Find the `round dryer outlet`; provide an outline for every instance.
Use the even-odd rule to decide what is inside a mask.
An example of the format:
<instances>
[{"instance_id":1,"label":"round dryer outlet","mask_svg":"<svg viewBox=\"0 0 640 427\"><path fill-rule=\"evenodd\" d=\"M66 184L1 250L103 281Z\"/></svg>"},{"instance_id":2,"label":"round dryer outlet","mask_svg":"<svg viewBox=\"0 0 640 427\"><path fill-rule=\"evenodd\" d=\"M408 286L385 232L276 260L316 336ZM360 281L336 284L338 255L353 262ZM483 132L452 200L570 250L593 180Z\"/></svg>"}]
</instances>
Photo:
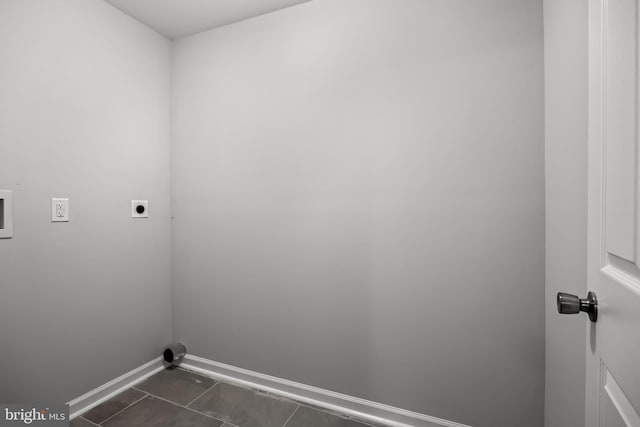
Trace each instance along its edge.
<instances>
[{"instance_id":1,"label":"round dryer outlet","mask_svg":"<svg viewBox=\"0 0 640 427\"><path fill-rule=\"evenodd\" d=\"M132 200L132 210L131 214L132 218L149 218L148 209L148 200Z\"/></svg>"}]
</instances>

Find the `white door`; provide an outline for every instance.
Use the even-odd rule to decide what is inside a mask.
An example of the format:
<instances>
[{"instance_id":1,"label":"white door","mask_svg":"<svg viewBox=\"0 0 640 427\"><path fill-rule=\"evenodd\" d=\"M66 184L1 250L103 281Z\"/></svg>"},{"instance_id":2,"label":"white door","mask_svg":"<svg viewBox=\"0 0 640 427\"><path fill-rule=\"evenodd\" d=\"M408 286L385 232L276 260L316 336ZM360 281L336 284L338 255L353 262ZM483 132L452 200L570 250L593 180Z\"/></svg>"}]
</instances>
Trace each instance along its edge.
<instances>
[{"instance_id":1,"label":"white door","mask_svg":"<svg viewBox=\"0 0 640 427\"><path fill-rule=\"evenodd\" d=\"M640 0L589 0L589 195L588 288L596 294L598 301L598 318L596 323L589 322L587 341L587 362L586 423L588 427L640 427L640 150L639 139L640 121L639 96Z\"/></svg>"}]
</instances>

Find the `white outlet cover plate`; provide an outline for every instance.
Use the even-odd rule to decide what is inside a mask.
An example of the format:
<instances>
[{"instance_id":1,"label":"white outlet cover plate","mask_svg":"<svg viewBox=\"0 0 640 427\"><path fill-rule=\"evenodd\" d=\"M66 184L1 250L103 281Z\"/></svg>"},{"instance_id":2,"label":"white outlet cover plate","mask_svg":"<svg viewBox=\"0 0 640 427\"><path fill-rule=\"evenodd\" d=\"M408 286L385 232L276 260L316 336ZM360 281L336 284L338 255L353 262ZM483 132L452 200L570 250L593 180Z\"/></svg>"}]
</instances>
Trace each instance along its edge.
<instances>
[{"instance_id":1,"label":"white outlet cover plate","mask_svg":"<svg viewBox=\"0 0 640 427\"><path fill-rule=\"evenodd\" d=\"M149 216L149 204L148 200L132 200L131 214L132 218L148 218ZM139 213L138 209L139 205L143 207L143 212Z\"/></svg>"},{"instance_id":2,"label":"white outlet cover plate","mask_svg":"<svg viewBox=\"0 0 640 427\"><path fill-rule=\"evenodd\" d=\"M69 222L69 198L51 198L51 222Z\"/></svg>"},{"instance_id":3,"label":"white outlet cover plate","mask_svg":"<svg viewBox=\"0 0 640 427\"><path fill-rule=\"evenodd\" d=\"M13 237L13 217L12 196L13 194L11 190L0 190L0 200L3 200L0 204L0 209L2 209L2 212L0 212L0 239L9 239Z\"/></svg>"}]
</instances>

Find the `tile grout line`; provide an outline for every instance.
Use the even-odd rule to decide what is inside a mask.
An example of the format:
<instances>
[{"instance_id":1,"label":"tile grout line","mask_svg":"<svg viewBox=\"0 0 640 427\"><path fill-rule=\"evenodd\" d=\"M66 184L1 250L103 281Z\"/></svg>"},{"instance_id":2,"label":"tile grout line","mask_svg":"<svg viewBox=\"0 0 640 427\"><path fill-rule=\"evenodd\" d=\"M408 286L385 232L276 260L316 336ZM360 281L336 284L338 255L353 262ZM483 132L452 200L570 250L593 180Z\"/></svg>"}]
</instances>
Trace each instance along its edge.
<instances>
[{"instance_id":1,"label":"tile grout line","mask_svg":"<svg viewBox=\"0 0 640 427\"><path fill-rule=\"evenodd\" d=\"M129 405L113 414L101 422L100 425L101 425L117 415L139 402L143 399L149 395L145 393L147 392L142 392L146 394L141 397L133 402ZM136 390L141 391L141 390L136 389Z\"/></svg>"},{"instance_id":2,"label":"tile grout line","mask_svg":"<svg viewBox=\"0 0 640 427\"><path fill-rule=\"evenodd\" d=\"M179 366L177 369L200 376L211 379L218 382L213 387L221 383L238 387L269 398L292 403L298 405L296 409L282 427L286 427L286 425L301 406L304 406L348 420L361 424L365 427L386 427L388 424L369 424L369 422L357 417L338 411L311 404L289 397L285 397L275 392L263 390L259 387L236 383L219 378L217 375L208 373L206 374ZM224 423L231 425L231 427L239 427L227 421ZM188 404L190 405L201 396Z\"/></svg>"},{"instance_id":3,"label":"tile grout line","mask_svg":"<svg viewBox=\"0 0 640 427\"><path fill-rule=\"evenodd\" d=\"M303 406L347 420L360 424L364 427L378 427L358 418L312 405L301 402L294 399L286 398L274 393L265 391L259 388L248 387L240 385L232 384L232 385L262 396L271 399L292 403L296 405L295 409L285 422L282 427L286 427L298 410ZM192 373L207 378L211 379L216 382L201 393L195 398L185 405L183 405L138 388L134 384L131 388L147 394L147 395L164 401L171 404L215 420L224 423L219 427L224 427L224 424L234 427L240 427L230 422L222 420L203 412L201 412L189 406L191 405L209 391L220 384L229 384L216 377L204 375L182 368L177 368L182 371ZM116 413L103 422L107 421L117 414ZM142 399L142 398L135 402L131 406ZM117 413L124 411L125 408ZM102 427L102 425L97 426Z\"/></svg>"},{"instance_id":4,"label":"tile grout line","mask_svg":"<svg viewBox=\"0 0 640 427\"><path fill-rule=\"evenodd\" d=\"M210 415L185 406L172 401L167 399L153 394L148 392L144 392L146 393L150 396L182 408L198 414L202 415L220 422L222 422L221 426L226 422ZM140 390L136 388L136 390L142 391L144 390Z\"/></svg>"},{"instance_id":5,"label":"tile grout line","mask_svg":"<svg viewBox=\"0 0 640 427\"><path fill-rule=\"evenodd\" d=\"M201 393L187 404L184 406L188 407L201 397L206 393L212 389L219 384L219 381L215 380L214 384Z\"/></svg>"},{"instance_id":6,"label":"tile grout line","mask_svg":"<svg viewBox=\"0 0 640 427\"><path fill-rule=\"evenodd\" d=\"M240 427L230 422L219 419L213 416L190 407L193 404L208 392L220 384L226 384L222 380L211 375L205 375L186 369L179 367L178 370L213 380L215 382L186 404L181 404L171 400L141 389L134 385L130 388L146 394L134 402L110 416L100 424L96 424L82 417L85 420L98 427L103 427L103 424L124 411L147 397L153 397L175 406L217 421L222 423L219 427L225 427L225 424L231 427ZM234 384L230 384L266 398L292 403L297 406L281 427L287 427L287 426L302 406L309 407L316 410L333 415L346 420L355 422L363 427L377 427L362 420L346 414L338 413L297 401L297 400L282 396L275 393L263 390L259 388L250 387Z\"/></svg>"},{"instance_id":7,"label":"tile grout line","mask_svg":"<svg viewBox=\"0 0 640 427\"><path fill-rule=\"evenodd\" d=\"M286 427L286 426L290 421L301 406L302 405L298 404L294 411L292 413L289 417L285 422L282 427Z\"/></svg>"}]
</instances>

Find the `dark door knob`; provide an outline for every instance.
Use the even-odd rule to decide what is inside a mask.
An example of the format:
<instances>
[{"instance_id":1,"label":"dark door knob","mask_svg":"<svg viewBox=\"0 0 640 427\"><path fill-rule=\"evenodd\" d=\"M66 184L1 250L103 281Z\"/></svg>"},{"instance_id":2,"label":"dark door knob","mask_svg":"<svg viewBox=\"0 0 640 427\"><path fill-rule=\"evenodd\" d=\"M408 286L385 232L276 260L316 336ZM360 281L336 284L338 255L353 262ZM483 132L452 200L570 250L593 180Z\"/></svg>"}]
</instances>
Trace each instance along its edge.
<instances>
[{"instance_id":1,"label":"dark door knob","mask_svg":"<svg viewBox=\"0 0 640 427\"><path fill-rule=\"evenodd\" d=\"M589 319L593 322L597 322L597 299L594 292L589 291L586 299L581 299L574 295L561 292L557 293L557 309L560 314L576 314L581 311L585 312L589 315Z\"/></svg>"}]
</instances>

